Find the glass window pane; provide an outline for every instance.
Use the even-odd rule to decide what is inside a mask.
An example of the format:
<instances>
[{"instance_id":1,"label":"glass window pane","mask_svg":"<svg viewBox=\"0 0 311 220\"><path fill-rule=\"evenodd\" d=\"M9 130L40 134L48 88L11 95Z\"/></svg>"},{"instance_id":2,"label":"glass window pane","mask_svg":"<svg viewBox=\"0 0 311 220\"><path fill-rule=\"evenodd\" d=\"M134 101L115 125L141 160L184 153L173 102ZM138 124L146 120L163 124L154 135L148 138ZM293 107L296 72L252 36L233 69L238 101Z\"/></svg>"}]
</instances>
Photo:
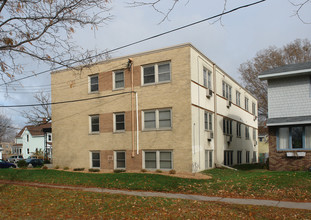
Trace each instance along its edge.
<instances>
[{"instance_id":1,"label":"glass window pane","mask_svg":"<svg viewBox=\"0 0 311 220\"><path fill-rule=\"evenodd\" d=\"M306 139L305 142L306 140L305 146L307 149L311 149L311 126L306 126L305 129L305 135Z\"/></svg>"},{"instance_id":2,"label":"glass window pane","mask_svg":"<svg viewBox=\"0 0 311 220\"><path fill-rule=\"evenodd\" d=\"M212 165L213 157L213 151L209 151L209 167L212 168L213 164Z\"/></svg>"},{"instance_id":3,"label":"glass window pane","mask_svg":"<svg viewBox=\"0 0 311 220\"><path fill-rule=\"evenodd\" d=\"M171 161L160 161L160 169L171 169L172 168Z\"/></svg>"},{"instance_id":4,"label":"glass window pane","mask_svg":"<svg viewBox=\"0 0 311 220\"><path fill-rule=\"evenodd\" d=\"M170 110L160 110L159 113L159 119L162 120L170 119L171 115Z\"/></svg>"},{"instance_id":5,"label":"glass window pane","mask_svg":"<svg viewBox=\"0 0 311 220\"><path fill-rule=\"evenodd\" d=\"M156 169L156 152L145 152L145 168Z\"/></svg>"},{"instance_id":6,"label":"glass window pane","mask_svg":"<svg viewBox=\"0 0 311 220\"><path fill-rule=\"evenodd\" d=\"M171 126L171 121L169 120L163 120L159 121L159 127L162 128L170 128Z\"/></svg>"},{"instance_id":7,"label":"glass window pane","mask_svg":"<svg viewBox=\"0 0 311 220\"><path fill-rule=\"evenodd\" d=\"M145 161L145 168L150 169L156 169L156 161Z\"/></svg>"},{"instance_id":8,"label":"glass window pane","mask_svg":"<svg viewBox=\"0 0 311 220\"><path fill-rule=\"evenodd\" d=\"M159 74L159 82L168 81L170 81L170 73L162 73L164 74Z\"/></svg>"},{"instance_id":9,"label":"glass window pane","mask_svg":"<svg viewBox=\"0 0 311 220\"><path fill-rule=\"evenodd\" d=\"M155 81L155 75L154 66L150 66L152 67L144 67L144 84L149 83L154 83Z\"/></svg>"},{"instance_id":10,"label":"glass window pane","mask_svg":"<svg viewBox=\"0 0 311 220\"><path fill-rule=\"evenodd\" d=\"M145 160L156 160L156 152L145 152Z\"/></svg>"},{"instance_id":11,"label":"glass window pane","mask_svg":"<svg viewBox=\"0 0 311 220\"><path fill-rule=\"evenodd\" d=\"M100 167L100 161L98 160L93 160L92 167Z\"/></svg>"},{"instance_id":12,"label":"glass window pane","mask_svg":"<svg viewBox=\"0 0 311 220\"><path fill-rule=\"evenodd\" d=\"M116 122L124 122L124 114L117 114L116 117Z\"/></svg>"},{"instance_id":13,"label":"glass window pane","mask_svg":"<svg viewBox=\"0 0 311 220\"><path fill-rule=\"evenodd\" d=\"M303 127L292 127L291 131L292 139L292 147L295 148L302 148L303 146L302 139L303 131Z\"/></svg>"},{"instance_id":14,"label":"glass window pane","mask_svg":"<svg viewBox=\"0 0 311 220\"><path fill-rule=\"evenodd\" d=\"M154 120L155 120L155 112L145 112L144 115L145 121Z\"/></svg>"},{"instance_id":15,"label":"glass window pane","mask_svg":"<svg viewBox=\"0 0 311 220\"><path fill-rule=\"evenodd\" d=\"M145 128L156 128L156 124L155 121L148 121L150 122L146 121L145 122Z\"/></svg>"},{"instance_id":16,"label":"glass window pane","mask_svg":"<svg viewBox=\"0 0 311 220\"><path fill-rule=\"evenodd\" d=\"M158 70L159 74L163 73L167 73L170 72L170 64L168 63L166 64L164 64L158 65Z\"/></svg>"},{"instance_id":17,"label":"glass window pane","mask_svg":"<svg viewBox=\"0 0 311 220\"><path fill-rule=\"evenodd\" d=\"M116 163L117 168L125 168L125 160L123 161L117 161L117 165Z\"/></svg>"},{"instance_id":18,"label":"glass window pane","mask_svg":"<svg viewBox=\"0 0 311 220\"><path fill-rule=\"evenodd\" d=\"M160 152L160 160L171 160L171 152Z\"/></svg>"},{"instance_id":19,"label":"glass window pane","mask_svg":"<svg viewBox=\"0 0 311 220\"><path fill-rule=\"evenodd\" d=\"M279 149L288 149L289 147L289 128L287 127L282 127L284 128L279 128Z\"/></svg>"},{"instance_id":20,"label":"glass window pane","mask_svg":"<svg viewBox=\"0 0 311 220\"><path fill-rule=\"evenodd\" d=\"M117 160L125 160L125 152L117 152Z\"/></svg>"},{"instance_id":21,"label":"glass window pane","mask_svg":"<svg viewBox=\"0 0 311 220\"><path fill-rule=\"evenodd\" d=\"M119 72L115 73L115 80L118 81L123 81L124 77L124 76L123 72Z\"/></svg>"},{"instance_id":22,"label":"glass window pane","mask_svg":"<svg viewBox=\"0 0 311 220\"><path fill-rule=\"evenodd\" d=\"M100 158L100 154L98 153L92 153L92 158L95 159L99 159Z\"/></svg>"}]
</instances>

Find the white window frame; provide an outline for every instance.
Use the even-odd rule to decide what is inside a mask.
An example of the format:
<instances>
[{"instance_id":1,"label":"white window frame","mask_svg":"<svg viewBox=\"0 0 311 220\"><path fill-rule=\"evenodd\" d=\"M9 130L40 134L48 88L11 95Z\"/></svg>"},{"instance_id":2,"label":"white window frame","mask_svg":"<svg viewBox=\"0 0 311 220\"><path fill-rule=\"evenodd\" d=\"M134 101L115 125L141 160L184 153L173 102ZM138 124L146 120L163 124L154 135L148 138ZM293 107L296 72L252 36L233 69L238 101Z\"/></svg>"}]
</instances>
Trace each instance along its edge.
<instances>
[{"instance_id":1,"label":"white window frame","mask_svg":"<svg viewBox=\"0 0 311 220\"><path fill-rule=\"evenodd\" d=\"M95 74L93 75L89 75L88 78L88 86L89 84L88 88L88 92L91 93L98 93L99 91L99 74ZM92 77L97 77L97 90L93 91L91 91L91 85L92 87L91 82L91 78L94 78Z\"/></svg>"},{"instance_id":2,"label":"white window frame","mask_svg":"<svg viewBox=\"0 0 311 220\"><path fill-rule=\"evenodd\" d=\"M233 120L227 118L223 118L223 133L226 135L228 135L232 136L232 130Z\"/></svg>"},{"instance_id":3,"label":"white window frame","mask_svg":"<svg viewBox=\"0 0 311 220\"><path fill-rule=\"evenodd\" d=\"M256 130L257 129L253 128L253 140L256 141L257 140L257 136L256 138L257 134L256 136Z\"/></svg>"},{"instance_id":4,"label":"white window frame","mask_svg":"<svg viewBox=\"0 0 311 220\"><path fill-rule=\"evenodd\" d=\"M241 138L241 130L242 124L238 122L236 124L237 137Z\"/></svg>"},{"instance_id":5,"label":"white window frame","mask_svg":"<svg viewBox=\"0 0 311 220\"><path fill-rule=\"evenodd\" d=\"M237 164L242 164L242 151L238 150L240 151L237 151Z\"/></svg>"},{"instance_id":6,"label":"white window frame","mask_svg":"<svg viewBox=\"0 0 311 220\"><path fill-rule=\"evenodd\" d=\"M256 105L253 101L252 103L252 114L255 115L256 115Z\"/></svg>"},{"instance_id":7,"label":"white window frame","mask_svg":"<svg viewBox=\"0 0 311 220\"><path fill-rule=\"evenodd\" d=\"M113 90L120 90L125 88L125 75L124 70L116 70L118 71L114 71L113 74ZM123 73L123 87L118 87L117 89L116 84L116 79L115 75L118 73L122 73L121 72Z\"/></svg>"},{"instance_id":8,"label":"white window frame","mask_svg":"<svg viewBox=\"0 0 311 220\"><path fill-rule=\"evenodd\" d=\"M142 111L142 129L146 131L153 130L171 130L172 128L172 109L168 108L164 108L166 109L160 109L146 110ZM160 111L170 111L170 127L160 127L159 114ZM155 112L155 119L156 127L154 128L145 128L145 113L149 113L147 112Z\"/></svg>"},{"instance_id":9,"label":"white window frame","mask_svg":"<svg viewBox=\"0 0 311 220\"><path fill-rule=\"evenodd\" d=\"M119 169L123 170L126 169L126 151L114 151L114 169ZM117 154L119 153L124 153L125 159L124 160L125 166L123 167L117 167Z\"/></svg>"},{"instance_id":10,"label":"white window frame","mask_svg":"<svg viewBox=\"0 0 311 220\"><path fill-rule=\"evenodd\" d=\"M213 129L213 120L212 113L208 112L209 111L204 111L204 127L206 131L212 131Z\"/></svg>"},{"instance_id":11,"label":"white window frame","mask_svg":"<svg viewBox=\"0 0 311 220\"><path fill-rule=\"evenodd\" d=\"M244 104L246 105L244 106L246 111L249 111L249 101L248 97L245 97L245 102L244 100L245 103Z\"/></svg>"},{"instance_id":12,"label":"white window frame","mask_svg":"<svg viewBox=\"0 0 311 220\"><path fill-rule=\"evenodd\" d=\"M241 93L237 91L236 92L236 105L241 106Z\"/></svg>"},{"instance_id":13,"label":"white window frame","mask_svg":"<svg viewBox=\"0 0 311 220\"><path fill-rule=\"evenodd\" d=\"M232 166L233 164L233 150L226 150L222 151L224 152L224 160L223 164L228 166Z\"/></svg>"},{"instance_id":14,"label":"white window frame","mask_svg":"<svg viewBox=\"0 0 311 220\"><path fill-rule=\"evenodd\" d=\"M249 128L250 127L245 125L245 139L248 140L250 139Z\"/></svg>"},{"instance_id":15,"label":"white window frame","mask_svg":"<svg viewBox=\"0 0 311 220\"><path fill-rule=\"evenodd\" d=\"M171 70L171 62L169 61L165 61L167 62L162 62L154 64L150 64L142 66L141 69L141 85L151 85L163 83L170 82L171 80L171 75L172 77ZM164 64L169 64L169 73L170 79L168 80L163 81L159 81L159 65L166 65ZM155 81L150 83L145 83L144 80L144 68L150 67L154 66L154 73Z\"/></svg>"},{"instance_id":16,"label":"white window frame","mask_svg":"<svg viewBox=\"0 0 311 220\"><path fill-rule=\"evenodd\" d=\"M144 169L153 170L170 170L174 169L173 166L174 163L173 158L174 158L173 154L173 150L144 150L143 153L143 157L142 161L143 163L143 167ZM170 159L171 164L171 168L161 168L160 165L160 153L162 152L170 152L171 154L171 161ZM151 152L156 153L156 168L146 168L145 163L145 153L147 152Z\"/></svg>"},{"instance_id":17,"label":"white window frame","mask_svg":"<svg viewBox=\"0 0 311 220\"><path fill-rule=\"evenodd\" d=\"M126 122L125 117L125 113L124 112L120 112L118 113L114 113L113 120L114 128L114 132L125 132L126 128L125 127L125 120ZM123 115L124 117L124 123L123 121L124 125L124 129L122 130L117 130L117 125L116 116L119 115Z\"/></svg>"},{"instance_id":18,"label":"white window frame","mask_svg":"<svg viewBox=\"0 0 311 220\"><path fill-rule=\"evenodd\" d=\"M90 168L93 168L100 169L101 159L100 151L90 151ZM99 160L98 158L99 162L99 167L94 167L93 164L93 153L98 153L99 155Z\"/></svg>"},{"instance_id":19,"label":"white window frame","mask_svg":"<svg viewBox=\"0 0 311 220\"><path fill-rule=\"evenodd\" d=\"M213 150L205 150L205 169L209 169L213 168L213 164L214 160L213 155Z\"/></svg>"},{"instance_id":20,"label":"white window frame","mask_svg":"<svg viewBox=\"0 0 311 220\"><path fill-rule=\"evenodd\" d=\"M227 83L224 81L222 81L222 85L223 97L229 100L230 101L232 101L232 86L231 86Z\"/></svg>"},{"instance_id":21,"label":"white window frame","mask_svg":"<svg viewBox=\"0 0 311 220\"><path fill-rule=\"evenodd\" d=\"M97 113L97 115L90 115L89 118L89 133L94 134L98 134L100 131L100 117ZM92 118L95 118L93 117L98 117L98 122L99 120L98 127L98 131L93 131L92 128Z\"/></svg>"},{"instance_id":22,"label":"white window frame","mask_svg":"<svg viewBox=\"0 0 311 220\"><path fill-rule=\"evenodd\" d=\"M249 164L250 162L250 151L246 151L246 163Z\"/></svg>"}]
</instances>

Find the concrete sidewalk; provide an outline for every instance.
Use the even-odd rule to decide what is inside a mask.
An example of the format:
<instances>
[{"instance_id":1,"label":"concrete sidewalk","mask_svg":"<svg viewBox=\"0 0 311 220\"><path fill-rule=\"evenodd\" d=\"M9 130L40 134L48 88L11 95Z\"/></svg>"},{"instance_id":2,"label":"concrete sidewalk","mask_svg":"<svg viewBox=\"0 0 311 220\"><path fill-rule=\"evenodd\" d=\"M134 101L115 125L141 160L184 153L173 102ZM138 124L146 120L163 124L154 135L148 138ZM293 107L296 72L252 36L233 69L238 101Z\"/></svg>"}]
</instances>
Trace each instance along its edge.
<instances>
[{"instance_id":1,"label":"concrete sidewalk","mask_svg":"<svg viewBox=\"0 0 311 220\"><path fill-rule=\"evenodd\" d=\"M269 200L247 199L228 198L218 197L213 197L197 195L185 194L166 193L160 192L137 191L117 190L111 189L90 187L68 186L48 184L38 183L24 182L12 181L0 180L0 184L7 184L27 186L35 187L50 188L60 189L75 190L90 192L105 193L116 194L120 194L133 196L152 197L159 197L177 199L184 199L202 201L212 201L229 203L234 204L253 205L257 205L270 206L284 208L300 209L311 210L311 202L295 202L281 201Z\"/></svg>"}]
</instances>

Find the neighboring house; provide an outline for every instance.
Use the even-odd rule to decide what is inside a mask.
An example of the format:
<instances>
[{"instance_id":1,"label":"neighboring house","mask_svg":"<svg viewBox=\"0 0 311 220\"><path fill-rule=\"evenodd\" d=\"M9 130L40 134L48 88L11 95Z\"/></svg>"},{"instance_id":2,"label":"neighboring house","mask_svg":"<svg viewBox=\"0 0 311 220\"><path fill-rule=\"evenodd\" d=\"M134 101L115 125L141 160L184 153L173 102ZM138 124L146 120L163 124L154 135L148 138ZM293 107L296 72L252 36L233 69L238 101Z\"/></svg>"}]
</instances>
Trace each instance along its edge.
<instances>
[{"instance_id":1,"label":"neighboring house","mask_svg":"<svg viewBox=\"0 0 311 220\"><path fill-rule=\"evenodd\" d=\"M268 119L267 124L269 131L269 168L272 170L305 170L311 167L311 62L307 63L297 64L283 66L263 72L259 76L260 80L268 80Z\"/></svg>"},{"instance_id":2,"label":"neighboring house","mask_svg":"<svg viewBox=\"0 0 311 220\"><path fill-rule=\"evenodd\" d=\"M259 158L259 162L263 163L266 162L267 159L269 155L269 150L268 133L268 128L265 126L258 126L258 146Z\"/></svg>"},{"instance_id":3,"label":"neighboring house","mask_svg":"<svg viewBox=\"0 0 311 220\"><path fill-rule=\"evenodd\" d=\"M171 47L104 61L88 66L80 71L71 69L51 73L52 87L52 102L65 102L71 100L92 99L77 102L63 103L52 105L53 121L53 164L65 167L89 167L110 170L116 169L139 170L143 169L152 170L169 170L174 169L181 172L195 172L215 167L215 164L224 164L230 166L236 164L257 162L258 158L257 129L257 100L248 92L214 63L189 43Z\"/></svg>"},{"instance_id":4,"label":"neighboring house","mask_svg":"<svg viewBox=\"0 0 311 220\"><path fill-rule=\"evenodd\" d=\"M7 160L10 155L12 154L12 149L13 143L9 142L1 142L0 145L0 159L2 159Z\"/></svg>"},{"instance_id":5,"label":"neighboring house","mask_svg":"<svg viewBox=\"0 0 311 220\"><path fill-rule=\"evenodd\" d=\"M42 129L51 128L51 123L45 123L47 124L35 125L25 126L18 134L15 139L15 143L13 146L13 154L18 155L22 155L25 159L32 155L37 151L41 151L47 153L48 158L51 158L52 154L52 133L45 133Z\"/></svg>"}]
</instances>

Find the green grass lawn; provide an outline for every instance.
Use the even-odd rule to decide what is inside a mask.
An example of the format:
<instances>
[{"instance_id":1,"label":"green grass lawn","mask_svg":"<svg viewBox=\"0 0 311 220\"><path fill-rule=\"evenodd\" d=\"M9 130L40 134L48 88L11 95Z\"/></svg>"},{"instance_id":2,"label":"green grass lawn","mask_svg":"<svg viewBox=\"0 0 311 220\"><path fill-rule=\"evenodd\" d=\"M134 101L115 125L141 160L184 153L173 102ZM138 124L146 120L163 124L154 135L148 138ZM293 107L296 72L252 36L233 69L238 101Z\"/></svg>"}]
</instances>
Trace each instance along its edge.
<instances>
[{"instance_id":1,"label":"green grass lawn","mask_svg":"<svg viewBox=\"0 0 311 220\"><path fill-rule=\"evenodd\" d=\"M0 179L19 181L36 182L67 185L86 186L101 187L115 189L142 190L168 192L198 194L212 196L266 199L281 200L304 201L311 201L311 173L303 171L277 172L262 170L247 170L235 171L223 169L215 169L202 172L212 177L213 179L203 180L179 178L172 176L167 176L156 174L132 173L121 173L101 174L70 172L55 170L31 169L0 169Z\"/></svg>"},{"instance_id":2,"label":"green grass lawn","mask_svg":"<svg viewBox=\"0 0 311 220\"><path fill-rule=\"evenodd\" d=\"M262 206L237 205L215 202L201 202L189 200L160 198L152 197L140 197L76 191L18 186L8 185L0 185L0 219L310 219L311 215L310 211L306 210L288 209Z\"/></svg>"}]
</instances>

